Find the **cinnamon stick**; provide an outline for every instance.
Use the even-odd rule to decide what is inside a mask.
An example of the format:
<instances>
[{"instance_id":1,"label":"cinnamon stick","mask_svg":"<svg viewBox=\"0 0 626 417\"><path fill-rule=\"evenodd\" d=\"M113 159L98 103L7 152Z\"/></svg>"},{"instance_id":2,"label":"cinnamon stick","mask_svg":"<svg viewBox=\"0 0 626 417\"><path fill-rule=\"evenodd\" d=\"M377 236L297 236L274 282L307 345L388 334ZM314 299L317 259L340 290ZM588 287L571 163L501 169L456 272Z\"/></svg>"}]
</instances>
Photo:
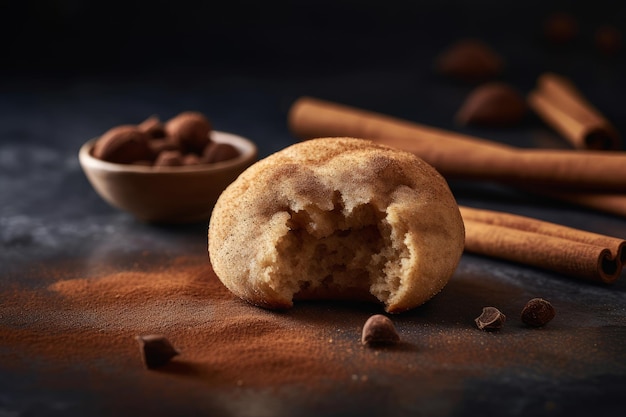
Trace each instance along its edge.
<instances>
[{"instance_id":1,"label":"cinnamon stick","mask_svg":"<svg viewBox=\"0 0 626 417\"><path fill-rule=\"evenodd\" d=\"M608 283L613 283L619 278L626 258L626 244L625 240L572 228L523 216L494 211L461 206L460 210L465 223L466 233L465 251L503 259L553 271L586 280Z\"/></svg>"},{"instance_id":2,"label":"cinnamon stick","mask_svg":"<svg viewBox=\"0 0 626 417\"><path fill-rule=\"evenodd\" d=\"M616 130L606 118L588 102L571 81L564 77L551 73L545 73L539 77L536 88L528 96L529 105L544 121L563 136L573 146L578 149L616 150L621 148L621 140Z\"/></svg>"},{"instance_id":3,"label":"cinnamon stick","mask_svg":"<svg viewBox=\"0 0 626 417\"><path fill-rule=\"evenodd\" d=\"M477 179L525 185L530 190L548 187L558 187L563 190L617 193L626 192L626 153L585 150L574 152L569 150L537 149L523 149L419 124L364 110L303 96L292 105L288 118L289 126L293 134L300 139L330 136L348 136L367 139L412 152L431 164L443 175L449 178Z\"/></svg>"}]
</instances>

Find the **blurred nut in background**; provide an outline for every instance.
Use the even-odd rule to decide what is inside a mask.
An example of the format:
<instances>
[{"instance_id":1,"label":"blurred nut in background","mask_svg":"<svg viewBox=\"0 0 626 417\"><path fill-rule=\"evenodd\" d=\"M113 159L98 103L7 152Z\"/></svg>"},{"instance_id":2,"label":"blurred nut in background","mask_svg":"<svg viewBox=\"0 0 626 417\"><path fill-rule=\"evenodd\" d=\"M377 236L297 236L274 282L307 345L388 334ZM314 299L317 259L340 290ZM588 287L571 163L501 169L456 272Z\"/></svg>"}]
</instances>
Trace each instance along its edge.
<instances>
[{"instance_id":1,"label":"blurred nut in background","mask_svg":"<svg viewBox=\"0 0 626 417\"><path fill-rule=\"evenodd\" d=\"M543 29L545 38L552 44L561 45L572 41L577 37L579 29L577 20L570 14L563 12L559 12L551 15L545 20Z\"/></svg>"},{"instance_id":2,"label":"blurred nut in background","mask_svg":"<svg viewBox=\"0 0 626 417\"><path fill-rule=\"evenodd\" d=\"M138 125L139 130L143 131L153 138L161 138L165 137L165 129L164 125L156 115L151 116L143 122Z\"/></svg>"},{"instance_id":3,"label":"blurred nut in background","mask_svg":"<svg viewBox=\"0 0 626 417\"><path fill-rule=\"evenodd\" d=\"M206 163L213 163L232 159L238 156L239 152L236 147L230 144L226 143L217 143L213 142L206 146L202 156L202 161Z\"/></svg>"},{"instance_id":4,"label":"blurred nut in background","mask_svg":"<svg viewBox=\"0 0 626 417\"><path fill-rule=\"evenodd\" d=\"M162 151L157 157L154 163L154 166L179 166L183 165L183 157L180 151L172 150L174 151Z\"/></svg>"},{"instance_id":5,"label":"blurred nut in background","mask_svg":"<svg viewBox=\"0 0 626 417\"><path fill-rule=\"evenodd\" d=\"M168 120L165 124L155 115L151 116L137 125L124 125L115 127L104 133L96 142L93 153L94 157L108 162L148 166L152 165L157 167L208 164L234 159L240 155L239 149L231 143L215 142L211 139L212 129L212 124L202 113L191 111L185 111Z\"/></svg>"},{"instance_id":6,"label":"blurred nut in background","mask_svg":"<svg viewBox=\"0 0 626 417\"><path fill-rule=\"evenodd\" d=\"M212 126L208 119L199 112L189 111L185 111L166 122L165 127L166 134L186 152L194 152L200 154L207 144L211 142L210 135Z\"/></svg>"},{"instance_id":7,"label":"blurred nut in background","mask_svg":"<svg viewBox=\"0 0 626 417\"><path fill-rule=\"evenodd\" d=\"M149 137L147 134L139 130L136 126L128 125L121 125L113 128L104 133L96 143L93 150L93 156L102 160L115 163L129 164L139 160L148 160L152 159L152 153L148 145Z\"/></svg>"},{"instance_id":8,"label":"blurred nut in background","mask_svg":"<svg viewBox=\"0 0 626 417\"><path fill-rule=\"evenodd\" d=\"M494 77L502 72L504 66L502 58L490 47L483 41L476 39L462 39L451 46L442 53L437 59L435 66L438 72L444 75L461 80L473 82L488 79Z\"/></svg>"},{"instance_id":9,"label":"blurred nut in background","mask_svg":"<svg viewBox=\"0 0 626 417\"><path fill-rule=\"evenodd\" d=\"M520 92L510 85L500 82L492 82L480 86L474 89L468 96L457 113L456 120L460 125L504 126L509 126L517 124L522 120L526 112L527 108L526 102Z\"/></svg>"},{"instance_id":10,"label":"blurred nut in background","mask_svg":"<svg viewBox=\"0 0 626 417\"><path fill-rule=\"evenodd\" d=\"M616 55L621 48L622 38L621 32L615 27L610 25L603 25L596 30L594 39L596 48L602 53L606 55Z\"/></svg>"}]
</instances>

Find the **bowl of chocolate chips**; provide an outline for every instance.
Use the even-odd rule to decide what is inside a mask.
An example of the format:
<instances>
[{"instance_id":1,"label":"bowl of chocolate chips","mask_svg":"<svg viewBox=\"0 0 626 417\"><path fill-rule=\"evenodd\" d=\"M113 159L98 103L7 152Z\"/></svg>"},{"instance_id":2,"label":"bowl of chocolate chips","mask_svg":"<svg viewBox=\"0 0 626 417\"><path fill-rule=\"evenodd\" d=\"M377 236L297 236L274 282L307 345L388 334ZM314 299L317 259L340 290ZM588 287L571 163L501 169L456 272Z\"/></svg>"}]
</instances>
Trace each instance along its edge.
<instances>
[{"instance_id":1,"label":"bowl of chocolate chips","mask_svg":"<svg viewBox=\"0 0 626 417\"><path fill-rule=\"evenodd\" d=\"M213 207L222 191L257 159L257 147L252 141L231 133L213 130L211 121L203 114L195 111L184 111L165 121L156 116L151 116L137 125L124 125L116 126L84 144L79 151L79 160L86 177L99 195L112 206L128 212L140 220L151 223L187 223L208 220Z\"/></svg>"}]
</instances>

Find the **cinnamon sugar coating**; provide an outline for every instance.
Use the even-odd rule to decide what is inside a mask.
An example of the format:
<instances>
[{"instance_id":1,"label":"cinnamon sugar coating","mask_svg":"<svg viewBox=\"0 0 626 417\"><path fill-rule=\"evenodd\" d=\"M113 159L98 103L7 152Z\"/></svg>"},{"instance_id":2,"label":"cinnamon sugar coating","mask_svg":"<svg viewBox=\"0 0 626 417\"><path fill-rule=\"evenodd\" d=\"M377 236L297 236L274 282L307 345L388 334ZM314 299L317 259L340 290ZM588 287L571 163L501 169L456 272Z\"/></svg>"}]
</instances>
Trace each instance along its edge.
<instances>
[{"instance_id":1,"label":"cinnamon sugar coating","mask_svg":"<svg viewBox=\"0 0 626 417\"><path fill-rule=\"evenodd\" d=\"M313 298L365 299L382 302L388 312L401 312L422 304L442 290L454 272L463 251L464 228L457 204L444 179L431 166L412 154L361 139L343 138L325 138L311 140L291 146L254 164L223 192L212 212L209 230L209 256L217 276L233 293L255 305L278 309L291 307L294 299Z\"/></svg>"}]
</instances>

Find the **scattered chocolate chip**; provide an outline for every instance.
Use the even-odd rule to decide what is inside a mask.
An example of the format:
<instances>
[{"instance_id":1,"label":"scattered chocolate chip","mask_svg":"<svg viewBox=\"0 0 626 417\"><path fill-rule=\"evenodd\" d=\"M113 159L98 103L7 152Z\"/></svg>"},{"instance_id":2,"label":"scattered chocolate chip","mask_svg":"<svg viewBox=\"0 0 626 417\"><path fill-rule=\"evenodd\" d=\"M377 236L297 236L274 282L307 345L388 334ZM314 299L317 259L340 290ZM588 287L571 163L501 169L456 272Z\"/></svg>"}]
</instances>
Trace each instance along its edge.
<instances>
[{"instance_id":1,"label":"scattered chocolate chip","mask_svg":"<svg viewBox=\"0 0 626 417\"><path fill-rule=\"evenodd\" d=\"M93 149L93 156L102 160L115 163L128 164L140 160L147 160L151 159L152 153L148 145L149 137L147 134L139 130L136 126L126 125L122 125L113 128L104 133L96 142Z\"/></svg>"},{"instance_id":2,"label":"scattered chocolate chip","mask_svg":"<svg viewBox=\"0 0 626 417\"><path fill-rule=\"evenodd\" d=\"M484 307L480 316L475 319L475 323L479 329L488 331L495 330L500 330L504 325L506 320L506 316L495 307Z\"/></svg>"},{"instance_id":3,"label":"scattered chocolate chip","mask_svg":"<svg viewBox=\"0 0 626 417\"><path fill-rule=\"evenodd\" d=\"M622 41L622 36L620 31L616 27L609 25L603 25L596 30L594 38L596 48L602 53L606 55L614 55L620 50Z\"/></svg>"},{"instance_id":4,"label":"scattered chocolate chip","mask_svg":"<svg viewBox=\"0 0 626 417\"><path fill-rule=\"evenodd\" d=\"M457 113L456 118L457 122L463 125L504 126L510 126L519 123L523 118L526 112L527 108L526 102L519 91L513 87L505 83L499 82L490 82L482 85L474 89L468 96Z\"/></svg>"},{"instance_id":5,"label":"scattered chocolate chip","mask_svg":"<svg viewBox=\"0 0 626 417\"><path fill-rule=\"evenodd\" d=\"M180 151L163 151L158 154L153 166L179 166L183 164L183 157Z\"/></svg>"},{"instance_id":6,"label":"scattered chocolate chip","mask_svg":"<svg viewBox=\"0 0 626 417\"><path fill-rule=\"evenodd\" d=\"M179 145L184 152L190 152L201 153L205 146L211 142L210 133L212 126L209 120L202 113L191 111L187 111L181 113L169 120L165 125L165 129L167 136L171 137L173 141Z\"/></svg>"},{"instance_id":7,"label":"scattered chocolate chip","mask_svg":"<svg viewBox=\"0 0 626 417\"><path fill-rule=\"evenodd\" d=\"M206 146L203 152L202 157L203 162L208 163L214 163L222 161L233 159L239 156L239 150L234 146L230 144L226 143L222 143L212 142Z\"/></svg>"},{"instance_id":8,"label":"scattered chocolate chip","mask_svg":"<svg viewBox=\"0 0 626 417\"><path fill-rule=\"evenodd\" d=\"M558 45L567 43L573 40L578 34L578 21L571 15L564 12L559 12L551 15L545 20L543 29L544 31L544 35L549 42Z\"/></svg>"},{"instance_id":9,"label":"scattered chocolate chip","mask_svg":"<svg viewBox=\"0 0 626 417\"><path fill-rule=\"evenodd\" d=\"M157 116L153 115L138 125L138 129L146 133L153 138L161 138L165 137L165 130L164 125Z\"/></svg>"},{"instance_id":10,"label":"scattered chocolate chip","mask_svg":"<svg viewBox=\"0 0 626 417\"><path fill-rule=\"evenodd\" d=\"M366 322L363 327L361 340L364 345L384 345L399 343L400 338L392 321L388 317L379 314L371 316Z\"/></svg>"},{"instance_id":11,"label":"scattered chocolate chip","mask_svg":"<svg viewBox=\"0 0 626 417\"><path fill-rule=\"evenodd\" d=\"M540 298L536 298L529 300L523 309L521 315L521 319L524 324L534 327L540 327L545 325L553 319L556 313L554 307L547 300Z\"/></svg>"},{"instance_id":12,"label":"scattered chocolate chip","mask_svg":"<svg viewBox=\"0 0 626 417\"><path fill-rule=\"evenodd\" d=\"M139 344L141 356L145 366L149 369L157 368L164 365L174 357L180 354L172 345L167 338L162 335L140 335L135 337Z\"/></svg>"},{"instance_id":13,"label":"scattered chocolate chip","mask_svg":"<svg viewBox=\"0 0 626 417\"><path fill-rule=\"evenodd\" d=\"M448 48L438 57L435 65L437 70L444 75L459 79L466 81L476 81L491 78L501 73L503 66L503 59L485 43L476 39L462 39Z\"/></svg>"}]
</instances>

